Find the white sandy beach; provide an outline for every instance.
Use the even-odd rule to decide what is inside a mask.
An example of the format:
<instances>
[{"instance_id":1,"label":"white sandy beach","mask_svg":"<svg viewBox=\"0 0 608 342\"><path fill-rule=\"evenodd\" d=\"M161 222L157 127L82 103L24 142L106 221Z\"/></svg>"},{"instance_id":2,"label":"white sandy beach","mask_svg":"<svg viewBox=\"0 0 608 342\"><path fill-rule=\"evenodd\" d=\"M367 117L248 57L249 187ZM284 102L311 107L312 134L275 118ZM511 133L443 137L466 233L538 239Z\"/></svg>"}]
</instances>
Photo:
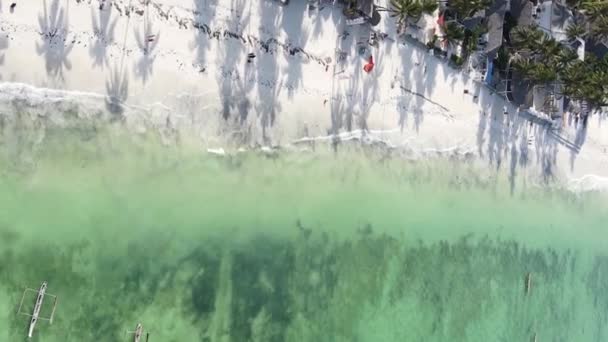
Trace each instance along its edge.
<instances>
[{"instance_id":1,"label":"white sandy beach","mask_svg":"<svg viewBox=\"0 0 608 342\"><path fill-rule=\"evenodd\" d=\"M417 46L397 40L394 21L385 14L376 29L389 37L370 50L377 65L369 75L362 70L369 54L358 56L356 46L360 28L350 27L348 37L341 39L346 27L340 8L327 7L319 11L308 12L304 1L292 1L286 8L271 0L155 0L146 5L138 0L106 0L101 11L99 0L18 0L13 14L9 9L11 1L0 0L0 114L11 115L18 111L46 118L46 123L65 124L70 116L122 119L135 130L158 129L165 133L187 129L200 137L203 149L231 148L239 145L284 146L312 140L334 142L352 139L382 141L408 157L418 158L443 154L459 154L482 160L493 168L504 170L514 179L519 175L563 178L572 190L608 189L608 118L596 114L590 118L587 131L566 122L562 131L547 128L543 119L518 111L501 97ZM247 63L247 53L257 54L252 63ZM337 61L338 52L344 52L345 60Z\"/></svg>"}]
</instances>

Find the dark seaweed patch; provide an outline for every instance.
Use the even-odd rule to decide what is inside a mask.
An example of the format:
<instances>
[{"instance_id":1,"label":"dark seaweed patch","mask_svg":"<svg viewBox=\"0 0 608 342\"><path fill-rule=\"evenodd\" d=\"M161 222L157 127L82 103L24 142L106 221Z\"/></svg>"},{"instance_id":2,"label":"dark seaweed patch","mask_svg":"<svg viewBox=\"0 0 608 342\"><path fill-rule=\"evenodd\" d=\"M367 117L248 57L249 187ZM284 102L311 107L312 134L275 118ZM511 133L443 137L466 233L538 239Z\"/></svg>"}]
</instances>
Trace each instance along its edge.
<instances>
[{"instance_id":1,"label":"dark seaweed patch","mask_svg":"<svg viewBox=\"0 0 608 342\"><path fill-rule=\"evenodd\" d=\"M271 341L284 341L285 330L292 319L289 306L290 301L289 294L289 282L294 263L294 256L291 244L266 236L259 236L250 243L234 252L232 268L233 299L232 310L232 336L235 340L244 341L250 340L252 336L251 323L264 309L272 320L267 328L273 332L265 335Z\"/></svg>"},{"instance_id":2,"label":"dark seaweed patch","mask_svg":"<svg viewBox=\"0 0 608 342\"><path fill-rule=\"evenodd\" d=\"M214 311L219 279L220 265L220 257L215 253L211 253L203 248L199 248L188 256L188 261L194 263L199 271L191 278L189 283L191 288L191 302L197 319L210 314Z\"/></svg>"}]
</instances>

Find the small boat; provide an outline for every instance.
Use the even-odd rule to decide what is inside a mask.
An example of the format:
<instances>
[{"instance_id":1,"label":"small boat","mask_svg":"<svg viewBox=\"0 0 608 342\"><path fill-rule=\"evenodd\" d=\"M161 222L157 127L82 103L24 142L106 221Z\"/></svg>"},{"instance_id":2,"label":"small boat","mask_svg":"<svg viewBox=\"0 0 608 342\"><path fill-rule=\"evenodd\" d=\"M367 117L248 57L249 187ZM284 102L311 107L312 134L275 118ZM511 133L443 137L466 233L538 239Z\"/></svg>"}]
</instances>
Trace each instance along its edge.
<instances>
[{"instance_id":1,"label":"small boat","mask_svg":"<svg viewBox=\"0 0 608 342\"><path fill-rule=\"evenodd\" d=\"M127 331L127 333L135 335L134 336L133 341L135 342L139 342L143 341L141 340L144 333L143 326L141 323L138 323L134 331ZM149 337L149 333L146 333L146 342L148 341Z\"/></svg>"},{"instance_id":2,"label":"small boat","mask_svg":"<svg viewBox=\"0 0 608 342\"><path fill-rule=\"evenodd\" d=\"M136 329L134 335L134 342L139 342L143 333L143 328L142 324L138 323L136 327Z\"/></svg>"},{"instance_id":3,"label":"small boat","mask_svg":"<svg viewBox=\"0 0 608 342\"><path fill-rule=\"evenodd\" d=\"M48 320L50 324L52 324L53 318L57 303L57 296L46 292L48 285L46 281L43 281L40 287L37 291L33 289L29 288L25 289L19 306L18 313L19 314L30 316L31 318L28 331L28 338L32 338L36 323L40 320ZM25 296L28 291L37 293L36 299L33 310L32 314L23 313L21 310ZM43 303L45 296L54 297L54 302L51 314L48 318L44 317L40 317L40 313Z\"/></svg>"}]
</instances>

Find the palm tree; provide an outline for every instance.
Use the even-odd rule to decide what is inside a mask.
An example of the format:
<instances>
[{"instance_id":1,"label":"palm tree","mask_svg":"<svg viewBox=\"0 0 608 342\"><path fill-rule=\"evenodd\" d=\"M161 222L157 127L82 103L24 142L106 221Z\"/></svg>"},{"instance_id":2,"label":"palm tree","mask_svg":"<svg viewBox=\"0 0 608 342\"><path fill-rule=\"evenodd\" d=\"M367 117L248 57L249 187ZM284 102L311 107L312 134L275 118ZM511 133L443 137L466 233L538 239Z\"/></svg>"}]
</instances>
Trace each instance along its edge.
<instances>
[{"instance_id":1,"label":"palm tree","mask_svg":"<svg viewBox=\"0 0 608 342\"><path fill-rule=\"evenodd\" d=\"M467 30L467 39L465 39L467 42L466 47L467 53L469 53L477 49L479 39L484 33L488 32L488 30L487 26L483 25L478 25L469 30Z\"/></svg>"},{"instance_id":2,"label":"palm tree","mask_svg":"<svg viewBox=\"0 0 608 342\"><path fill-rule=\"evenodd\" d=\"M559 54L562 49L561 44L551 37L543 34L542 38L537 42L539 46L539 53L543 56L545 60L554 60L557 55Z\"/></svg>"},{"instance_id":3,"label":"palm tree","mask_svg":"<svg viewBox=\"0 0 608 342\"><path fill-rule=\"evenodd\" d=\"M567 86L573 84L582 82L586 76L587 72L586 64L582 61L577 60L569 65L561 71L561 77L564 82Z\"/></svg>"},{"instance_id":4,"label":"palm tree","mask_svg":"<svg viewBox=\"0 0 608 342\"><path fill-rule=\"evenodd\" d=\"M585 84L585 79L587 76L587 72L585 63L581 61L577 61L561 71L560 77L564 84L564 94L569 97L578 100L582 99L584 96L582 91L583 87L582 85Z\"/></svg>"},{"instance_id":5,"label":"palm tree","mask_svg":"<svg viewBox=\"0 0 608 342\"><path fill-rule=\"evenodd\" d=\"M541 48L539 42L543 39L544 33L532 26L516 26L511 32L511 39L513 47L518 51L522 51L526 50L532 53L538 53Z\"/></svg>"},{"instance_id":6,"label":"palm tree","mask_svg":"<svg viewBox=\"0 0 608 342\"><path fill-rule=\"evenodd\" d=\"M589 32L593 38L600 39L608 39L608 1L602 0L566 0L566 2L573 10L574 14L580 13L590 28ZM585 30L577 24L573 24L567 28L567 34L569 39L572 39L576 37L581 37L587 33L586 28Z\"/></svg>"},{"instance_id":7,"label":"palm tree","mask_svg":"<svg viewBox=\"0 0 608 342\"><path fill-rule=\"evenodd\" d=\"M591 19L594 20L601 16L605 16L608 12L608 4L606 1L590 0L579 0L574 7L582 12Z\"/></svg>"},{"instance_id":8,"label":"palm tree","mask_svg":"<svg viewBox=\"0 0 608 342\"><path fill-rule=\"evenodd\" d=\"M443 41L447 43L449 46L454 47L465 38L465 33L463 27L455 22L452 21L443 26L444 34Z\"/></svg>"},{"instance_id":9,"label":"palm tree","mask_svg":"<svg viewBox=\"0 0 608 342\"><path fill-rule=\"evenodd\" d=\"M531 72L534 66L535 65L529 61L531 60L520 55L515 55L511 57L511 64L514 70L521 74L525 79L530 79Z\"/></svg>"},{"instance_id":10,"label":"palm tree","mask_svg":"<svg viewBox=\"0 0 608 342\"><path fill-rule=\"evenodd\" d=\"M606 89L606 85L608 81L607 72L597 71L587 77L586 82L580 85L582 93L582 99L586 101L590 104L592 108L602 107L608 103L608 89Z\"/></svg>"},{"instance_id":11,"label":"palm tree","mask_svg":"<svg viewBox=\"0 0 608 342\"><path fill-rule=\"evenodd\" d=\"M497 52L496 58L495 59L494 66L505 78L507 74L508 74L510 62L511 61L513 57L505 46L501 46Z\"/></svg>"},{"instance_id":12,"label":"palm tree","mask_svg":"<svg viewBox=\"0 0 608 342\"><path fill-rule=\"evenodd\" d=\"M477 12L481 10L486 9L492 4L492 0L450 0L449 4L450 8L454 11L457 17L456 20L462 20L468 18L472 16Z\"/></svg>"},{"instance_id":13,"label":"palm tree","mask_svg":"<svg viewBox=\"0 0 608 342\"><path fill-rule=\"evenodd\" d=\"M606 39L608 39L608 17L604 16L601 16L592 22L591 27L591 33L595 39L601 40Z\"/></svg>"},{"instance_id":14,"label":"palm tree","mask_svg":"<svg viewBox=\"0 0 608 342\"><path fill-rule=\"evenodd\" d=\"M412 18L416 21L419 20L423 13L433 13L438 7L437 2L433 0L390 0L391 9L378 8L381 12L383 10L391 12L390 17L397 17L400 24L405 23L408 18Z\"/></svg>"},{"instance_id":15,"label":"palm tree","mask_svg":"<svg viewBox=\"0 0 608 342\"><path fill-rule=\"evenodd\" d=\"M566 68L560 70L560 77L564 84L564 94L574 99L586 101L592 108L597 108L604 105L608 102L608 59L599 59L592 55L587 55L584 62L579 60L575 61Z\"/></svg>"},{"instance_id":16,"label":"palm tree","mask_svg":"<svg viewBox=\"0 0 608 342\"><path fill-rule=\"evenodd\" d=\"M529 76L533 83L536 84L548 85L556 81L558 77L556 69L549 66L545 64L539 63L535 63L529 72Z\"/></svg>"},{"instance_id":17,"label":"palm tree","mask_svg":"<svg viewBox=\"0 0 608 342\"><path fill-rule=\"evenodd\" d=\"M596 70L606 73L608 73L608 55L605 55L604 57L600 59L596 59L596 61L594 65Z\"/></svg>"},{"instance_id":18,"label":"palm tree","mask_svg":"<svg viewBox=\"0 0 608 342\"><path fill-rule=\"evenodd\" d=\"M562 47L558 53L553 61L556 67L560 70L564 70L566 69L578 60L578 55L573 49Z\"/></svg>"},{"instance_id":19,"label":"palm tree","mask_svg":"<svg viewBox=\"0 0 608 342\"><path fill-rule=\"evenodd\" d=\"M417 1L413 0L390 0L391 7L390 12L391 12L390 17L397 17L400 25L406 22L407 18L413 15L417 15L421 10L419 5Z\"/></svg>"},{"instance_id":20,"label":"palm tree","mask_svg":"<svg viewBox=\"0 0 608 342\"><path fill-rule=\"evenodd\" d=\"M438 2L435 0L421 0L420 2L422 10L422 13L431 14L435 12L438 8Z\"/></svg>"},{"instance_id":21,"label":"palm tree","mask_svg":"<svg viewBox=\"0 0 608 342\"><path fill-rule=\"evenodd\" d=\"M587 35L587 31L586 27L583 23L579 23L575 22L576 23L571 23L566 29L566 33L569 40L572 41L576 39L577 38L583 38Z\"/></svg>"}]
</instances>

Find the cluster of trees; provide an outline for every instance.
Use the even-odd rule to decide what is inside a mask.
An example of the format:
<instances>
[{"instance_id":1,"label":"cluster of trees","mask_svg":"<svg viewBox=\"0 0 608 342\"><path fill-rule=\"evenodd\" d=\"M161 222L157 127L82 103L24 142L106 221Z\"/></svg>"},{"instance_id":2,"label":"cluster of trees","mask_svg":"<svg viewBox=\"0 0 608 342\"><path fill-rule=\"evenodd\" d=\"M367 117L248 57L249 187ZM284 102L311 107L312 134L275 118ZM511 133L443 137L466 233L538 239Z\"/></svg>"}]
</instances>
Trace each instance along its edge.
<instances>
[{"instance_id":1,"label":"cluster of trees","mask_svg":"<svg viewBox=\"0 0 608 342\"><path fill-rule=\"evenodd\" d=\"M433 41L429 42L429 47L432 48L438 38L449 46L454 47L464 42L465 53L475 50L477 47L478 38L486 31L485 25L480 25L471 29L465 29L461 22L471 17L480 11L488 8L491 4L491 0L450 0L446 7L444 14L443 37L436 37ZM437 0L390 0L390 7L380 9L390 12L390 16L398 19L399 25L405 25L409 19L414 22L419 20L423 14L431 14L437 10L438 6Z\"/></svg>"},{"instance_id":2,"label":"cluster of trees","mask_svg":"<svg viewBox=\"0 0 608 342\"><path fill-rule=\"evenodd\" d=\"M596 40L608 40L608 1L596 0L566 0L566 3L572 11L575 19L573 23L569 25L566 32L569 39L582 38L588 38Z\"/></svg>"},{"instance_id":3,"label":"cluster of trees","mask_svg":"<svg viewBox=\"0 0 608 342\"><path fill-rule=\"evenodd\" d=\"M397 17L399 25L404 25L407 21L409 19L413 21L418 21L424 13L431 14L438 8L438 4L436 0L390 0L390 7L380 9L389 12L391 17Z\"/></svg>"},{"instance_id":4,"label":"cluster of trees","mask_svg":"<svg viewBox=\"0 0 608 342\"><path fill-rule=\"evenodd\" d=\"M491 0L450 0L448 3L448 9L447 14L451 16L455 20L464 20L473 16L478 12L482 10L486 9L490 7L493 1Z\"/></svg>"},{"instance_id":5,"label":"cluster of trees","mask_svg":"<svg viewBox=\"0 0 608 342\"><path fill-rule=\"evenodd\" d=\"M545 86L557 84L562 85L563 94L573 99L587 102L590 107L596 108L606 105L608 98L608 56L600 60L593 55L587 54L584 61L579 59L575 49L560 43L537 28L532 26L517 26L511 32L511 53L510 58L513 68L519 72L525 79L534 85Z\"/></svg>"},{"instance_id":6,"label":"cluster of trees","mask_svg":"<svg viewBox=\"0 0 608 342\"><path fill-rule=\"evenodd\" d=\"M409 17L415 21L419 19L423 13L433 13L438 7L438 0L390 0L390 8L384 10L391 12L391 16L398 17L400 22L405 22ZM469 18L479 11L486 9L492 4L492 0L450 0L446 5L446 13L452 20L460 21Z\"/></svg>"},{"instance_id":7,"label":"cluster of trees","mask_svg":"<svg viewBox=\"0 0 608 342\"><path fill-rule=\"evenodd\" d=\"M559 84L565 95L576 100L586 101L591 108L598 108L608 104L608 57L600 59L588 53L584 61L580 60L574 49L557 41L534 26L516 26L515 21L509 38L510 46L500 51L498 58L507 60L528 81L534 85L546 86ZM429 44L429 48L433 47L437 39L452 47L463 43L465 59L467 54L477 48L478 39L488 28L482 23L471 29L465 29L461 22L490 7L492 0L450 0L444 14L443 37L436 37ZM608 40L608 0L566 0L566 3L573 12L575 20L566 30L571 43L578 38L586 40ZM435 0L390 0L390 8L378 8L382 11L388 11L392 17L397 17L399 25L404 25L409 21L417 22L424 13L431 14L437 10L439 3ZM459 65L464 60L459 59Z\"/></svg>"}]
</instances>

